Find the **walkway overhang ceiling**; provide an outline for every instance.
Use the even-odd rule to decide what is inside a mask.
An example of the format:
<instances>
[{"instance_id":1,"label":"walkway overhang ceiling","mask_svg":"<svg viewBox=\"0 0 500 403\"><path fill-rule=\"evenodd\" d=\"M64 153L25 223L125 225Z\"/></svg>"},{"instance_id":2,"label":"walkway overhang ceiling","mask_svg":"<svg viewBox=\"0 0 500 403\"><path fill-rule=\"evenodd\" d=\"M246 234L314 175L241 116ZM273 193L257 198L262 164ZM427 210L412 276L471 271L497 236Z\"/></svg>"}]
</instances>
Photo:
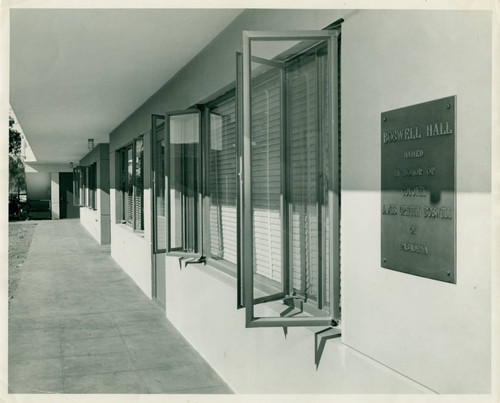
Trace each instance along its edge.
<instances>
[{"instance_id":1,"label":"walkway overhang ceiling","mask_svg":"<svg viewBox=\"0 0 500 403\"><path fill-rule=\"evenodd\" d=\"M109 141L109 133L115 128L170 79L225 28L243 10L219 9L10 9L10 103L28 140L38 163L67 163L80 160L87 152L87 139L93 138L96 144Z\"/></svg>"}]
</instances>

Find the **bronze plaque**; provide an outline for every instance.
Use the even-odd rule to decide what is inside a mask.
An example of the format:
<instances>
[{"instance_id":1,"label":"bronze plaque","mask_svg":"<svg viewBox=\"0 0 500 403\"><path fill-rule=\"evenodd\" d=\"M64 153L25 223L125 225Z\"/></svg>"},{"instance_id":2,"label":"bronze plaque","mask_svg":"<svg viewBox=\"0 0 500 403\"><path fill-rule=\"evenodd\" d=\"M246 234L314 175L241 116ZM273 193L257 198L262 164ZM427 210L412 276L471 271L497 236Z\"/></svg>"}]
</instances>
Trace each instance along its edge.
<instances>
[{"instance_id":1,"label":"bronze plaque","mask_svg":"<svg viewBox=\"0 0 500 403\"><path fill-rule=\"evenodd\" d=\"M454 96L381 113L381 267L441 281L456 283L456 245L455 148L456 128L455 113L456 97Z\"/></svg>"}]
</instances>

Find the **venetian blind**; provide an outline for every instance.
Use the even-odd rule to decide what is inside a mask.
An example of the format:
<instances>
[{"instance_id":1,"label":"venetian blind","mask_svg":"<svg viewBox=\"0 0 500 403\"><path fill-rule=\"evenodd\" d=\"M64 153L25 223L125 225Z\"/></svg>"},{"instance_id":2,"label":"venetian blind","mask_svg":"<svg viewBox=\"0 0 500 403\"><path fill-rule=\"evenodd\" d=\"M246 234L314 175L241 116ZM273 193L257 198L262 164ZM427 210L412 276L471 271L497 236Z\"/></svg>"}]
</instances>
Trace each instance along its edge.
<instances>
[{"instance_id":1,"label":"venetian blind","mask_svg":"<svg viewBox=\"0 0 500 403\"><path fill-rule=\"evenodd\" d=\"M282 244L280 203L281 183L281 72L277 70L271 70L257 77L252 77L251 100L251 171L253 228L254 272L268 279L281 283L282 279L282 260L281 256Z\"/></svg>"},{"instance_id":2,"label":"venetian blind","mask_svg":"<svg viewBox=\"0 0 500 403\"><path fill-rule=\"evenodd\" d=\"M329 259L330 255L329 213L326 207L328 203L328 185L331 155L329 155L330 143L326 112L328 108L328 76L325 69L326 53L324 49L319 48L294 59L287 67L286 74L287 82L288 130L287 136L289 161L288 168L290 229L289 227L290 260L292 284L293 291L297 294L317 302L321 297L321 305L328 304Z\"/></svg>"},{"instance_id":3,"label":"venetian blind","mask_svg":"<svg viewBox=\"0 0 500 403\"><path fill-rule=\"evenodd\" d=\"M226 260L236 265L237 259L237 208L236 204L237 196L236 163L236 109L235 98L231 97L210 110L210 172L209 176L210 204L209 208L210 252L212 257Z\"/></svg>"}]
</instances>

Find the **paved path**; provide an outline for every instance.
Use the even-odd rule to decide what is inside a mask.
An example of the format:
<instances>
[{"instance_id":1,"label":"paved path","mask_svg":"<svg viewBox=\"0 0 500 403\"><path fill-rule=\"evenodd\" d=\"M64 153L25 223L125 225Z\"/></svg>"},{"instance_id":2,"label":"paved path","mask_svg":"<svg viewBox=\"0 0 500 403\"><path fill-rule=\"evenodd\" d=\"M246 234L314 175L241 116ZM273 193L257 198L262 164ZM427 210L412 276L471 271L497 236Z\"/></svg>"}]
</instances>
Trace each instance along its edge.
<instances>
[{"instance_id":1,"label":"paved path","mask_svg":"<svg viewBox=\"0 0 500 403\"><path fill-rule=\"evenodd\" d=\"M233 393L224 382L178 332L159 309L142 292L111 258L109 246L99 246L76 219L56 221L39 221L23 271L21 281L9 316L9 393L177 393L203 394L214 393Z\"/></svg>"}]
</instances>

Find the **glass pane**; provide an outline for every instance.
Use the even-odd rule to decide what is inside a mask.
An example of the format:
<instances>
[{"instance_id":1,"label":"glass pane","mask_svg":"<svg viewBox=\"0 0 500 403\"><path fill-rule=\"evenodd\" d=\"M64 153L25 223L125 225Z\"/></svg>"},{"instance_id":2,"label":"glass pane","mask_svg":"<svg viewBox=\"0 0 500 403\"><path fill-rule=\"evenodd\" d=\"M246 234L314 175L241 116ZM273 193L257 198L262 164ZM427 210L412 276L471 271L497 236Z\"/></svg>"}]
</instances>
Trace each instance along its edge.
<instances>
[{"instance_id":1,"label":"glass pane","mask_svg":"<svg viewBox=\"0 0 500 403\"><path fill-rule=\"evenodd\" d=\"M170 244L170 249L176 249L188 252L197 251L197 233L196 229L197 219L198 177L198 153L199 131L199 113L171 115L169 119L170 153L169 166Z\"/></svg>"},{"instance_id":2,"label":"glass pane","mask_svg":"<svg viewBox=\"0 0 500 403\"><path fill-rule=\"evenodd\" d=\"M210 253L213 258L223 259L235 264L237 260L237 209L236 203L237 191L236 168L236 109L235 98L233 97L212 108L210 112L210 157L209 182L210 204L209 208L210 220Z\"/></svg>"},{"instance_id":3,"label":"glass pane","mask_svg":"<svg viewBox=\"0 0 500 403\"><path fill-rule=\"evenodd\" d=\"M331 134L329 105L328 76L329 71L326 41L261 41L251 41L250 112L252 211L253 227L254 317L315 317L328 316L328 284L331 254L328 233L329 229L328 186L332 161L330 138Z\"/></svg>"},{"instance_id":4,"label":"glass pane","mask_svg":"<svg viewBox=\"0 0 500 403\"><path fill-rule=\"evenodd\" d=\"M328 94L324 89L326 85L327 77L319 67L325 60L325 52L315 48L288 62L286 68L287 90L287 104L289 109L288 130L289 190L289 249L292 293L307 302L311 302L318 307L318 297L323 299L325 280L326 267L322 267L325 260L322 256L328 257L328 252L325 248L327 244L322 242L321 229L327 229L327 216L322 217L323 211L322 207L326 202L322 172L328 172L329 155L323 152L328 139L328 131L323 129L322 121L326 118L322 112L325 108Z\"/></svg>"},{"instance_id":5,"label":"glass pane","mask_svg":"<svg viewBox=\"0 0 500 403\"><path fill-rule=\"evenodd\" d=\"M253 234L253 246L254 296L257 298L272 294L283 292L282 251L282 230L281 225L282 213L281 209L282 175L281 163L282 159L281 143L282 123L282 74L280 69L267 66L252 62L251 91L251 163Z\"/></svg>"},{"instance_id":6,"label":"glass pane","mask_svg":"<svg viewBox=\"0 0 500 403\"><path fill-rule=\"evenodd\" d=\"M278 63L286 63L296 58L298 55L306 53L308 50L316 47L325 41L311 40L255 40L251 42L251 52L253 58L258 58L265 59L271 62ZM261 61L262 64L265 61ZM253 61L258 61L254 59Z\"/></svg>"},{"instance_id":7,"label":"glass pane","mask_svg":"<svg viewBox=\"0 0 500 403\"><path fill-rule=\"evenodd\" d=\"M321 244L322 252L320 261L322 265L323 281L320 289L322 296L319 302L323 306L325 310L329 310L330 306L330 292L334 292L329 285L333 270L333 264L332 237L331 233L334 229L331 224L333 217L330 216L332 201L328 200L333 190L332 183L333 179L332 175L333 171L339 164L337 157L334 153L332 145L331 129L331 123L332 115L330 94L331 88L328 71L328 63L326 46L317 50L318 76L319 98L321 101L319 104L319 131L321 138L322 168L320 200L322 224L321 239ZM340 109L338 112L340 116Z\"/></svg>"},{"instance_id":8,"label":"glass pane","mask_svg":"<svg viewBox=\"0 0 500 403\"><path fill-rule=\"evenodd\" d=\"M142 138L135 141L135 157L134 196L134 229L140 230L144 230L143 223L143 201L144 185L143 170L144 148L144 143Z\"/></svg>"},{"instance_id":9,"label":"glass pane","mask_svg":"<svg viewBox=\"0 0 500 403\"><path fill-rule=\"evenodd\" d=\"M153 159L154 182L155 226L155 236L156 242L155 251L164 250L166 249L166 229L165 206L165 151L164 128L164 118L160 117L154 117L154 129L153 136L154 148Z\"/></svg>"}]
</instances>

